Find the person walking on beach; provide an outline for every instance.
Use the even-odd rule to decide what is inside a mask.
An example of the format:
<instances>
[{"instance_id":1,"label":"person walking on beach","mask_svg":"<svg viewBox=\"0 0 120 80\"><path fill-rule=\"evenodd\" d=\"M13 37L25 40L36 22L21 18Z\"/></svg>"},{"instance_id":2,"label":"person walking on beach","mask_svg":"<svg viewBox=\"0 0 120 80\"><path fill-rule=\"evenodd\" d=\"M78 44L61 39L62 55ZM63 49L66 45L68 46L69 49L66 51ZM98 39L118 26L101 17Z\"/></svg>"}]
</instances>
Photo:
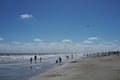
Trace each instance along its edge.
<instances>
[{"instance_id":1,"label":"person walking on beach","mask_svg":"<svg viewBox=\"0 0 120 80\"><path fill-rule=\"evenodd\" d=\"M67 61L69 58L69 56L67 54L66 57Z\"/></svg>"},{"instance_id":2,"label":"person walking on beach","mask_svg":"<svg viewBox=\"0 0 120 80\"><path fill-rule=\"evenodd\" d=\"M60 56L59 58L59 63L61 63L62 62L62 58Z\"/></svg>"},{"instance_id":3,"label":"person walking on beach","mask_svg":"<svg viewBox=\"0 0 120 80\"><path fill-rule=\"evenodd\" d=\"M32 56L30 59L30 64L32 64Z\"/></svg>"},{"instance_id":4,"label":"person walking on beach","mask_svg":"<svg viewBox=\"0 0 120 80\"><path fill-rule=\"evenodd\" d=\"M58 59L57 58L56 63L58 63Z\"/></svg>"},{"instance_id":5,"label":"person walking on beach","mask_svg":"<svg viewBox=\"0 0 120 80\"><path fill-rule=\"evenodd\" d=\"M40 62L42 62L42 57L40 57Z\"/></svg>"},{"instance_id":6,"label":"person walking on beach","mask_svg":"<svg viewBox=\"0 0 120 80\"><path fill-rule=\"evenodd\" d=\"M71 55L71 59L73 59L73 55Z\"/></svg>"},{"instance_id":7,"label":"person walking on beach","mask_svg":"<svg viewBox=\"0 0 120 80\"><path fill-rule=\"evenodd\" d=\"M34 59L35 59L35 63L36 63L37 57L35 54Z\"/></svg>"}]
</instances>

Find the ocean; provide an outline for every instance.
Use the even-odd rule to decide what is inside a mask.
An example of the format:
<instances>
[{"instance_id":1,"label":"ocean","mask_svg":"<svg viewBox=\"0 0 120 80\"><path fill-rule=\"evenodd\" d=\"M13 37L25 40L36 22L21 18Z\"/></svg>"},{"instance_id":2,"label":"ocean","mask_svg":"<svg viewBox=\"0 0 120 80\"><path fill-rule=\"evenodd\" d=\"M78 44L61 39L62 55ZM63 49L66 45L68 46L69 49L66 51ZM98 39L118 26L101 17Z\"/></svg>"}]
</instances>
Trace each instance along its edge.
<instances>
[{"instance_id":1,"label":"ocean","mask_svg":"<svg viewBox=\"0 0 120 80\"><path fill-rule=\"evenodd\" d=\"M83 56L79 54L72 54L73 56L73 58L71 58L71 54L45 54L47 55L43 54L45 55L37 55L36 54L37 58L36 62L35 63L34 57L35 55L4 55L0 55L0 80L27 80L29 78L38 74L40 74L49 70L53 68L54 68L55 65L57 65L59 66L68 62L72 60L77 59ZM61 57L62 59L62 63L58 63L56 64L56 59L57 61L58 57ZM32 56L32 63L30 63L30 59ZM65 59L67 58L64 56L69 56L69 59ZM39 59L42 58L42 60Z\"/></svg>"}]
</instances>

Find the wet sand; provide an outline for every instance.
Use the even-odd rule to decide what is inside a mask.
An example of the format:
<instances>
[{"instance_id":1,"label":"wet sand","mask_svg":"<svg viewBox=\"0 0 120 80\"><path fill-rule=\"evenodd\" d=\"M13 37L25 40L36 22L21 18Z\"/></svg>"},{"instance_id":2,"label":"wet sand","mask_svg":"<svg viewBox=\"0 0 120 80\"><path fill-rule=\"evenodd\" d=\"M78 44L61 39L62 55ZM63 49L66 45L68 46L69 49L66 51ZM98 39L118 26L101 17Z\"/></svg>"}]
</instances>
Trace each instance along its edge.
<instances>
[{"instance_id":1,"label":"wet sand","mask_svg":"<svg viewBox=\"0 0 120 80\"><path fill-rule=\"evenodd\" d=\"M28 80L29 77L34 76L38 74L40 74L52 68L53 65L52 64L48 64L44 65L41 63L35 63L37 64L34 63L32 64L24 64L14 65L10 66L0 67L0 80Z\"/></svg>"},{"instance_id":2,"label":"wet sand","mask_svg":"<svg viewBox=\"0 0 120 80\"><path fill-rule=\"evenodd\" d=\"M57 66L53 69L49 71L44 73L30 78L29 80L120 80L120 56L115 55L111 55L111 56L94 57L92 57L83 58L73 61L61 66Z\"/></svg>"}]
</instances>

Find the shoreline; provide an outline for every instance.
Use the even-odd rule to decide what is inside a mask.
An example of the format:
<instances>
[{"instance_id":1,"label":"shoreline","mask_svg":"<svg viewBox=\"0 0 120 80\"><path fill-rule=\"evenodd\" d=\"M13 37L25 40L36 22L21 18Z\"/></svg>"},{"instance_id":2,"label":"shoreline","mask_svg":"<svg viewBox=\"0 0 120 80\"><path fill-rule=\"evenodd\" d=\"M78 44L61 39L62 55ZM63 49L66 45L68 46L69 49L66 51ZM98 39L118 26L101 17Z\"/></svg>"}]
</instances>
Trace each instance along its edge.
<instances>
[{"instance_id":1,"label":"shoreline","mask_svg":"<svg viewBox=\"0 0 120 80\"><path fill-rule=\"evenodd\" d=\"M34 76L28 79L31 80L40 80L38 79L45 80L119 80L120 78L120 64L119 59L120 61L120 56L112 55L110 56L94 57L92 57L92 56L79 59L75 60L76 61L69 62L59 67L55 67L55 68L44 73L36 76Z\"/></svg>"},{"instance_id":2,"label":"shoreline","mask_svg":"<svg viewBox=\"0 0 120 80\"><path fill-rule=\"evenodd\" d=\"M41 74L50 70L54 68L55 67L61 66L62 65L66 63L71 60L73 59L66 60L66 59L65 55L61 54L59 55L55 55L43 56L43 58L42 63L38 58L36 64L33 60L33 63L30 64L29 59L27 60L20 60L22 59L17 60L18 57L15 56L16 60L15 62L13 61L11 61L11 63L8 62L11 60L7 60L5 61L9 61L6 63L7 62L3 62L3 64L1 64L0 69L0 80L27 80L31 77L35 76L39 74ZM62 63L57 63L56 65L56 59L58 59L58 56L62 57ZM15 58L12 56L5 56L0 58L5 59L7 59L3 57L8 57L8 58L9 59ZM27 58L30 56L22 56ZM20 58L22 57L20 56L19 56ZM9 58L9 57L13 57L11 58ZM40 57L42 56L37 56ZM75 57L76 58L79 56Z\"/></svg>"}]
</instances>

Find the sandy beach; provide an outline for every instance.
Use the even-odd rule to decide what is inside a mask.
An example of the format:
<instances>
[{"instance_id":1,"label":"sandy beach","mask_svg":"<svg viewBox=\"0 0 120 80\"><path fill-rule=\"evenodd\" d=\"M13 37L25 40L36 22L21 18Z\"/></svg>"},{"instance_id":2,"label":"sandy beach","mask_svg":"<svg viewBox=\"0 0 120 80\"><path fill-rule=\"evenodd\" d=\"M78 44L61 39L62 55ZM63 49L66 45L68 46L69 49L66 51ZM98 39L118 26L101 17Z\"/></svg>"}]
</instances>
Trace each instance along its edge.
<instances>
[{"instance_id":1,"label":"sandy beach","mask_svg":"<svg viewBox=\"0 0 120 80\"><path fill-rule=\"evenodd\" d=\"M49 71L44 73L30 78L29 80L120 80L120 56L115 55L111 55L111 56L93 57L89 57L83 58L67 63L66 64L55 68Z\"/></svg>"},{"instance_id":2,"label":"sandy beach","mask_svg":"<svg viewBox=\"0 0 120 80\"><path fill-rule=\"evenodd\" d=\"M0 55L0 80L27 80L31 77L38 75L39 75L48 71L54 68L54 66L57 67L55 66L60 66L72 60L72 58L71 58L68 60L66 60L65 54L48 54L50 55L46 54L48 55L37 55L38 58L37 59L35 63L34 59L34 55L8 55L10 56L6 55ZM58 64L56 64L56 59L58 59L59 55L62 59L62 63ZM78 58L83 56L79 55L74 55L74 59L78 59ZM33 57L33 60L31 64L29 60L31 57ZM41 62L40 57L42 57L42 61Z\"/></svg>"}]
</instances>

